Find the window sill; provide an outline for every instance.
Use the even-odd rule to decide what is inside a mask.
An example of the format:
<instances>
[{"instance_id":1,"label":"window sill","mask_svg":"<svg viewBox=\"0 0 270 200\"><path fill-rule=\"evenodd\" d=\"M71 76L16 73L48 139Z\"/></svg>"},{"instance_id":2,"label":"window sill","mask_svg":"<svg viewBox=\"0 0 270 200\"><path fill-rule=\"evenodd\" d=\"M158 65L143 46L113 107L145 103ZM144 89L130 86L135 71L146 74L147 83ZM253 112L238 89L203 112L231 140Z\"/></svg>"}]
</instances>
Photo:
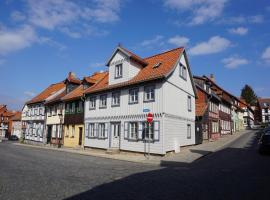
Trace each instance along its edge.
<instances>
[{"instance_id":1,"label":"window sill","mask_svg":"<svg viewBox=\"0 0 270 200\"><path fill-rule=\"evenodd\" d=\"M129 105L138 104L140 102L129 102Z\"/></svg>"},{"instance_id":2,"label":"window sill","mask_svg":"<svg viewBox=\"0 0 270 200\"><path fill-rule=\"evenodd\" d=\"M142 102L146 103L155 102L155 99L151 100L145 100Z\"/></svg>"},{"instance_id":3,"label":"window sill","mask_svg":"<svg viewBox=\"0 0 270 200\"><path fill-rule=\"evenodd\" d=\"M106 109L107 107L108 106L104 107L99 107L99 109Z\"/></svg>"},{"instance_id":4,"label":"window sill","mask_svg":"<svg viewBox=\"0 0 270 200\"><path fill-rule=\"evenodd\" d=\"M89 110L95 110L97 108L93 107L95 108L89 108Z\"/></svg>"},{"instance_id":5,"label":"window sill","mask_svg":"<svg viewBox=\"0 0 270 200\"><path fill-rule=\"evenodd\" d=\"M111 105L111 107L120 107L120 104L116 104L118 105Z\"/></svg>"}]
</instances>

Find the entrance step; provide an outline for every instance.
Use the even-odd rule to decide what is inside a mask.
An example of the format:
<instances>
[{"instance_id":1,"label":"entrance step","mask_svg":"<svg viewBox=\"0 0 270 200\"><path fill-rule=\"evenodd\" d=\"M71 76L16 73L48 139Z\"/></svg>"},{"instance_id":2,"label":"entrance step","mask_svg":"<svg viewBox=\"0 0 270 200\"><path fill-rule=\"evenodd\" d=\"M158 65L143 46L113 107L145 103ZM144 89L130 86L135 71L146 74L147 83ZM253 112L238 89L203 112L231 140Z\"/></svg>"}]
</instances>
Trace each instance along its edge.
<instances>
[{"instance_id":1,"label":"entrance step","mask_svg":"<svg viewBox=\"0 0 270 200\"><path fill-rule=\"evenodd\" d=\"M114 154L119 154L120 152L121 151L117 148L111 148L107 149L106 153L109 154L113 155Z\"/></svg>"}]
</instances>

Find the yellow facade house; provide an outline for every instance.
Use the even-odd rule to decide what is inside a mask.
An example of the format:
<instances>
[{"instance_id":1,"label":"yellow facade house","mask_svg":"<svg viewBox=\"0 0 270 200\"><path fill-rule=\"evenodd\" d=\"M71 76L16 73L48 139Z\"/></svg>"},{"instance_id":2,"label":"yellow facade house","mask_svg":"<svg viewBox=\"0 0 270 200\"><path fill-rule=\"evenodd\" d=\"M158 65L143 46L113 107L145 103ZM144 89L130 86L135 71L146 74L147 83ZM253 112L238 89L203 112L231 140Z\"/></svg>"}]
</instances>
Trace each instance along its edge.
<instances>
[{"instance_id":1,"label":"yellow facade house","mask_svg":"<svg viewBox=\"0 0 270 200\"><path fill-rule=\"evenodd\" d=\"M95 85L98 81L104 77L105 73L101 72L102 73L96 73L91 76L87 77L84 78L80 86L76 88L61 99L63 100L61 101L65 102L65 107L64 126L64 130L63 143L64 147L79 148L83 148L84 146L84 140L85 136L84 129L84 102L83 98L84 90Z\"/></svg>"}]
</instances>

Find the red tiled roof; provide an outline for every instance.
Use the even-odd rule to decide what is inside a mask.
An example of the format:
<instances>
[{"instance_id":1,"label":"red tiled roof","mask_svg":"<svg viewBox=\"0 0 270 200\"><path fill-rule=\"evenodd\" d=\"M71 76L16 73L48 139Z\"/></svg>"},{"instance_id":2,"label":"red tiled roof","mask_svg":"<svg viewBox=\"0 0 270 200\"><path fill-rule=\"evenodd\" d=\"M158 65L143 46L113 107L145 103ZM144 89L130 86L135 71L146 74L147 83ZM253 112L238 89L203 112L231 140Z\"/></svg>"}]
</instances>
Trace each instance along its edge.
<instances>
[{"instance_id":1,"label":"red tiled roof","mask_svg":"<svg viewBox=\"0 0 270 200\"><path fill-rule=\"evenodd\" d=\"M80 85L80 86L76 88L68 94L63 97L62 100L64 101L68 101L77 99L83 96L84 90L83 85ZM98 82L100 80L106 76L107 72L97 72L92 75L88 77L86 77L83 79L92 85L90 87L94 84Z\"/></svg>"},{"instance_id":2,"label":"red tiled roof","mask_svg":"<svg viewBox=\"0 0 270 200\"><path fill-rule=\"evenodd\" d=\"M45 101L46 99L47 98L56 92L65 87L65 86L64 82L58 82L60 83L53 84L51 85L39 94L29 101L25 103L28 104L39 103Z\"/></svg>"},{"instance_id":3,"label":"red tiled roof","mask_svg":"<svg viewBox=\"0 0 270 200\"><path fill-rule=\"evenodd\" d=\"M85 91L86 95L88 93L92 93L106 90L125 86L153 80L164 78L172 72L178 59L183 52L184 52L184 48L177 48L169 51L158 54L147 58L143 59L147 64L144 68L142 68L138 74L135 77L128 81L121 83L110 85L108 85L108 80L109 74L110 73L106 72L106 76L102 79L97 84L90 88ZM161 64L159 67L155 68L153 67L160 62ZM195 92L195 87L194 90Z\"/></svg>"},{"instance_id":4,"label":"red tiled roof","mask_svg":"<svg viewBox=\"0 0 270 200\"><path fill-rule=\"evenodd\" d=\"M12 118L12 121L20 121L21 119L21 112L16 112Z\"/></svg>"},{"instance_id":5,"label":"red tiled roof","mask_svg":"<svg viewBox=\"0 0 270 200\"><path fill-rule=\"evenodd\" d=\"M62 100L60 99L66 95L66 90L63 90L60 94L56 95L53 99L48 100L48 101L44 103L46 104L51 104L56 103Z\"/></svg>"},{"instance_id":6,"label":"red tiled roof","mask_svg":"<svg viewBox=\"0 0 270 200\"><path fill-rule=\"evenodd\" d=\"M258 101L261 108L270 108L270 98L259 98ZM268 104L268 106L265 106L264 103Z\"/></svg>"},{"instance_id":7,"label":"red tiled roof","mask_svg":"<svg viewBox=\"0 0 270 200\"><path fill-rule=\"evenodd\" d=\"M76 77L74 73L70 72L69 72L68 76L65 81L67 81L71 83L80 84L81 82L81 80Z\"/></svg>"},{"instance_id":8,"label":"red tiled roof","mask_svg":"<svg viewBox=\"0 0 270 200\"><path fill-rule=\"evenodd\" d=\"M120 48L127 52L133 60L134 60L144 65L144 66L148 64L147 61L146 61L142 58L132 52L125 48L121 46Z\"/></svg>"}]
</instances>

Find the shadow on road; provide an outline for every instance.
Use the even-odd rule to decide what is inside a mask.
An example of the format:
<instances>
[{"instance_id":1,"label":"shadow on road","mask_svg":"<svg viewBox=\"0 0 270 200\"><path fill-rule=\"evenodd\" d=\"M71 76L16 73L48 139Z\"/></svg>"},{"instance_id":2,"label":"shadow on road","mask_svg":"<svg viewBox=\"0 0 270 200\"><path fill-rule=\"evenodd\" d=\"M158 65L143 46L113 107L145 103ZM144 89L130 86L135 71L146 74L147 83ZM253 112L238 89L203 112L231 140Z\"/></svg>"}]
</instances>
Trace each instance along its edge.
<instances>
[{"instance_id":1,"label":"shadow on road","mask_svg":"<svg viewBox=\"0 0 270 200\"><path fill-rule=\"evenodd\" d=\"M260 156L257 151L257 145L259 132L255 134L243 148L228 147L190 164L184 163L164 162L160 165L165 168L136 174L117 180L95 187L89 190L66 199L68 200L101 199L115 199L119 200L126 199L169 199L219 199L269 199L270 161L270 156Z\"/></svg>"}]
</instances>

